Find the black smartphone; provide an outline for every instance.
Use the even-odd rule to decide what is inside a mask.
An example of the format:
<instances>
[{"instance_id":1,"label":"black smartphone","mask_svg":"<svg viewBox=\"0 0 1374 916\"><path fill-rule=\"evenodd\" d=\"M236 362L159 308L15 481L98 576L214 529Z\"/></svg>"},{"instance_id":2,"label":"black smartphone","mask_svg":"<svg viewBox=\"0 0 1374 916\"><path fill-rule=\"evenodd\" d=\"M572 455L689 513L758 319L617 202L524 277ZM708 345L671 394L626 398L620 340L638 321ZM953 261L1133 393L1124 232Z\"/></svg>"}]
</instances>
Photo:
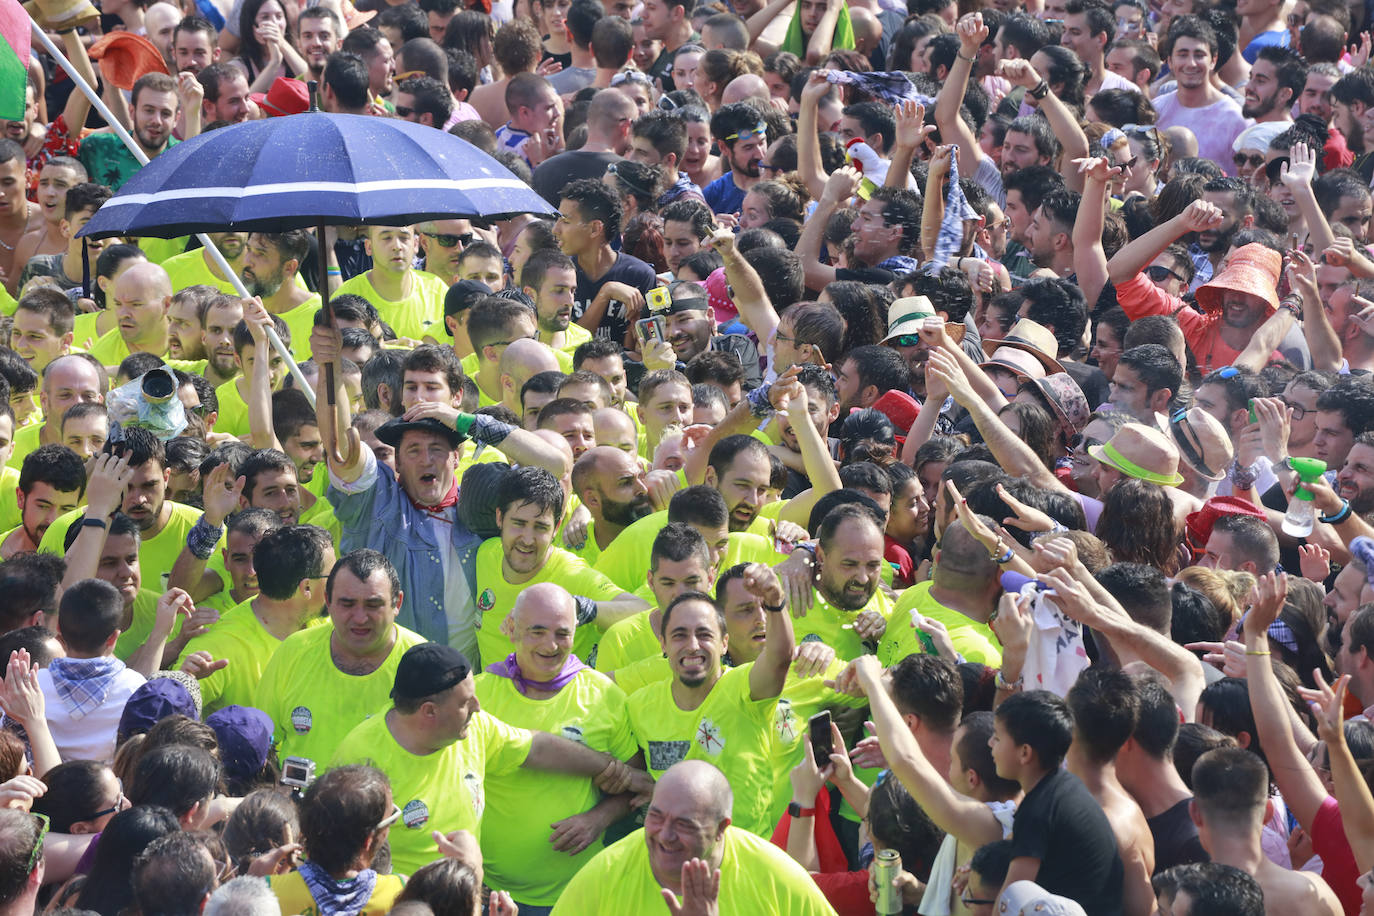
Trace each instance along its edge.
<instances>
[{"instance_id":1,"label":"black smartphone","mask_svg":"<svg viewBox=\"0 0 1374 916\"><path fill-rule=\"evenodd\" d=\"M811 717L809 723L810 741L815 761L820 769L830 764L830 757L834 750L833 738L831 727L831 715L829 711L823 711Z\"/></svg>"}]
</instances>

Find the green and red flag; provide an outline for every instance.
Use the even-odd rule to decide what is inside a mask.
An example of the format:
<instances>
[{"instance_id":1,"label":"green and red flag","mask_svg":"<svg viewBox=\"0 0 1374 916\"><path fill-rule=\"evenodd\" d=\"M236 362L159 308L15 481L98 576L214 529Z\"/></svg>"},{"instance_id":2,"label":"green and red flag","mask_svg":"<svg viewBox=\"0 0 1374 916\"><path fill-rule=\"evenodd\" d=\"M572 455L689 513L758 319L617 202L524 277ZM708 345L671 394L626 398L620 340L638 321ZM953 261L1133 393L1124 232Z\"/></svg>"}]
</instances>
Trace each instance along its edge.
<instances>
[{"instance_id":1,"label":"green and red flag","mask_svg":"<svg viewBox=\"0 0 1374 916\"><path fill-rule=\"evenodd\" d=\"M0 61L0 120L23 120L26 108L27 71L30 59L31 33L31 20L19 0L0 0Z\"/></svg>"}]
</instances>

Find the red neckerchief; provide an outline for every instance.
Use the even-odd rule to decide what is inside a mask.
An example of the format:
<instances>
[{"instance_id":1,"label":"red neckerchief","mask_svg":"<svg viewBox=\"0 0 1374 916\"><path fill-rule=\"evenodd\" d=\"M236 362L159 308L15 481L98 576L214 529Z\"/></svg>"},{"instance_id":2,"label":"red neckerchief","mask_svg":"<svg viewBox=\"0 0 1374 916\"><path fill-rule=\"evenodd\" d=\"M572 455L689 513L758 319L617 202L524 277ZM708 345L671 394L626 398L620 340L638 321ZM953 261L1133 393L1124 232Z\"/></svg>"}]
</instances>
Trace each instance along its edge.
<instances>
[{"instance_id":1,"label":"red neckerchief","mask_svg":"<svg viewBox=\"0 0 1374 916\"><path fill-rule=\"evenodd\" d=\"M415 509L433 517L440 517L445 510L456 505L458 498L459 485L455 477L446 495L435 505L423 505L412 498L410 500Z\"/></svg>"}]
</instances>

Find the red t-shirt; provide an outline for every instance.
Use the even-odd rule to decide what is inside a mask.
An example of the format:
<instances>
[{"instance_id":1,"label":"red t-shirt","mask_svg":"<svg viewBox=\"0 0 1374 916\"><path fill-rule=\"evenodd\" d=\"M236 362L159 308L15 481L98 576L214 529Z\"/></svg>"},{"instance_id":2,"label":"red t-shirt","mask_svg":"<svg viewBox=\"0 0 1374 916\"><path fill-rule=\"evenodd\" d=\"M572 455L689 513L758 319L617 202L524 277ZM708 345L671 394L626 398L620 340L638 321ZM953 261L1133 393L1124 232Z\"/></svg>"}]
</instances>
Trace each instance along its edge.
<instances>
[{"instance_id":1,"label":"red t-shirt","mask_svg":"<svg viewBox=\"0 0 1374 916\"><path fill-rule=\"evenodd\" d=\"M1346 916L1355 916L1360 912L1362 892L1356 883L1360 873L1343 826L1343 821L1336 798L1328 796L1321 804L1312 824L1311 837L1314 852L1322 858L1322 877L1338 897Z\"/></svg>"}]
</instances>

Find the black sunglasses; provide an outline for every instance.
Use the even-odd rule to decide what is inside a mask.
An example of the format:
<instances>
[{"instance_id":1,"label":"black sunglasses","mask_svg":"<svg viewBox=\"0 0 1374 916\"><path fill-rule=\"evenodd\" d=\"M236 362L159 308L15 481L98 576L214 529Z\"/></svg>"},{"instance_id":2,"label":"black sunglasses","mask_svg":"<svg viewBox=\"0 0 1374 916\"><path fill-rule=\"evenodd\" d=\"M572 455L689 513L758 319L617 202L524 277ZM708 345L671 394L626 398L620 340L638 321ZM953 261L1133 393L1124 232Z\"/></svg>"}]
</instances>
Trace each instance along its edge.
<instances>
[{"instance_id":1,"label":"black sunglasses","mask_svg":"<svg viewBox=\"0 0 1374 916\"><path fill-rule=\"evenodd\" d=\"M1172 278L1182 283L1184 278L1171 269L1161 265L1152 265L1146 268L1146 273L1149 279L1157 283L1163 282L1167 279Z\"/></svg>"},{"instance_id":2,"label":"black sunglasses","mask_svg":"<svg viewBox=\"0 0 1374 916\"><path fill-rule=\"evenodd\" d=\"M435 241L440 247L448 249L456 246L465 247L472 242L474 236L472 232L459 235L447 234L421 233L426 237Z\"/></svg>"},{"instance_id":3,"label":"black sunglasses","mask_svg":"<svg viewBox=\"0 0 1374 916\"><path fill-rule=\"evenodd\" d=\"M1248 163L1252 168L1259 168L1265 164L1265 156L1261 153L1253 153L1248 155L1242 152L1234 153L1233 160L1234 164L1238 167L1244 166Z\"/></svg>"}]
</instances>

